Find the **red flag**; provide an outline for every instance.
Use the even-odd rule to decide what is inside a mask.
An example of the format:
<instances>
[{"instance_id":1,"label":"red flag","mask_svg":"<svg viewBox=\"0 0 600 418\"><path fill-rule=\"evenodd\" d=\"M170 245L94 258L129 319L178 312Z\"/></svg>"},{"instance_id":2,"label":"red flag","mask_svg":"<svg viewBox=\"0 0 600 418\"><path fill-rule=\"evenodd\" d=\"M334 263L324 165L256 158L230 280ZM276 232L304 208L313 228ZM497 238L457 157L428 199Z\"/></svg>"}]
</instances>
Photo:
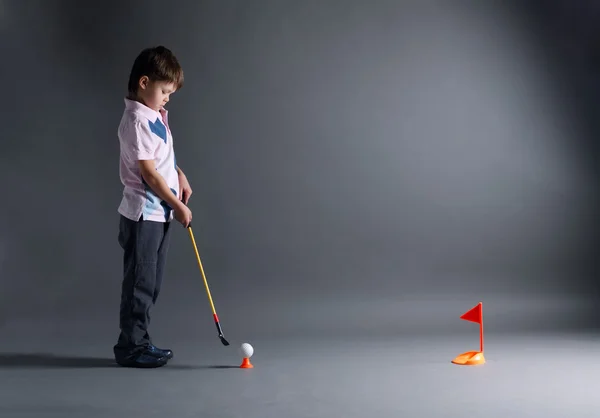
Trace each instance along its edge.
<instances>
[{"instance_id":1,"label":"red flag","mask_svg":"<svg viewBox=\"0 0 600 418\"><path fill-rule=\"evenodd\" d=\"M463 314L460 318L461 319L468 321L474 322L480 324L482 324L482 303L480 302L479 304L474 307L470 310Z\"/></svg>"}]
</instances>

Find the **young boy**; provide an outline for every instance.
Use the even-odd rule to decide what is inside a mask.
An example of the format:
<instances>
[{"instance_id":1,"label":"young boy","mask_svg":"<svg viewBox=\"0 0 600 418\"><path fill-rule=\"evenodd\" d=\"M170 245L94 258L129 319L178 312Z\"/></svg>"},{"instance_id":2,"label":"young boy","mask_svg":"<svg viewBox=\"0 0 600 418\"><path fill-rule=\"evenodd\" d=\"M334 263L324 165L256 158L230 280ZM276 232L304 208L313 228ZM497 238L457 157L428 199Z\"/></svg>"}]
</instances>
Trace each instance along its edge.
<instances>
[{"instance_id":1,"label":"young boy","mask_svg":"<svg viewBox=\"0 0 600 418\"><path fill-rule=\"evenodd\" d=\"M143 50L134 61L128 84L128 95L125 99L125 108L118 130L120 146L120 178L124 187L122 199L118 209L120 220L118 241L124 251L124 265L120 307L120 335L113 349L116 362L125 367L154 368L164 366L173 356L172 350L154 347L148 332L151 307L156 303L161 287L169 245L170 221L174 218L187 228L193 216L187 205L192 191L184 173L176 164L173 145L173 140L164 106L168 103L170 95L183 86L183 72L175 56L165 47L159 46Z\"/></svg>"}]
</instances>

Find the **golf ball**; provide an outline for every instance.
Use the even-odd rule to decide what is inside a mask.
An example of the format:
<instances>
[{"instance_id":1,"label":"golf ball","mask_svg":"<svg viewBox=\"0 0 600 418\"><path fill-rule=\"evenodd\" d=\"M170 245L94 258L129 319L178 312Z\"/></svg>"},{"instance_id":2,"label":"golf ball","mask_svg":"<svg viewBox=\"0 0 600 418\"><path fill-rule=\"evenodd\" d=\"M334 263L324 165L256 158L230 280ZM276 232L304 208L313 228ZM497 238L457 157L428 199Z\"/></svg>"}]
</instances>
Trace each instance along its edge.
<instances>
[{"instance_id":1,"label":"golf ball","mask_svg":"<svg viewBox=\"0 0 600 418\"><path fill-rule=\"evenodd\" d=\"M252 346L248 343L243 343L242 345L241 343L240 351L241 355L245 358L250 358L253 354L254 350Z\"/></svg>"}]
</instances>

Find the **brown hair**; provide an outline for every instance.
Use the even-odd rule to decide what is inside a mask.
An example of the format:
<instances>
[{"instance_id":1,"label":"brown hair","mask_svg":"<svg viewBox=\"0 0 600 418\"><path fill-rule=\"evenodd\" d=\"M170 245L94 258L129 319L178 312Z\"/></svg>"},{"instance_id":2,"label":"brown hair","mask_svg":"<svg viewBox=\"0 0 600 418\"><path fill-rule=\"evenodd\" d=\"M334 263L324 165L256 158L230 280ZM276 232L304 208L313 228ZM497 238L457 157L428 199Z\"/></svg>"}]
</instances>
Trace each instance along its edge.
<instances>
[{"instance_id":1,"label":"brown hair","mask_svg":"<svg viewBox=\"0 0 600 418\"><path fill-rule=\"evenodd\" d=\"M174 54L164 46L158 46L150 48L146 48L139 54L135 60L129 77L128 88L129 93L135 95L139 86L139 81L141 77L146 76L152 81L163 81L175 83L177 90L183 86L184 77L182 68Z\"/></svg>"}]
</instances>

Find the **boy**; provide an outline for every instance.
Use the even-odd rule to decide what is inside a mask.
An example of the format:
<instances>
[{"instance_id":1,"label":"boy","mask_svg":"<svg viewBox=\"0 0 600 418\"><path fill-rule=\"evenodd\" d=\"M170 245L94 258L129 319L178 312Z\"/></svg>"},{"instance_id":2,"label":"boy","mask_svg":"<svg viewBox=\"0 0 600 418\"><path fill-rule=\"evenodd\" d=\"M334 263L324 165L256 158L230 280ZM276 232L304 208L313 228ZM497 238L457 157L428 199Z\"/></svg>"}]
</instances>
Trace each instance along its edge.
<instances>
[{"instance_id":1,"label":"boy","mask_svg":"<svg viewBox=\"0 0 600 418\"><path fill-rule=\"evenodd\" d=\"M113 349L116 362L125 367L153 368L164 366L173 356L172 351L154 346L148 333L151 307L155 304L160 291L168 251L170 231L170 221L174 218L187 228L192 221L192 214L187 205L192 191L184 173L176 164L172 137L164 107L169 102L170 95L183 86L183 72L173 52L162 46L143 50L136 59L130 74L124 112L118 130L120 146L120 178L124 187L122 200L118 208L120 221L118 241L124 251L124 265L120 307L120 335Z\"/></svg>"}]
</instances>

